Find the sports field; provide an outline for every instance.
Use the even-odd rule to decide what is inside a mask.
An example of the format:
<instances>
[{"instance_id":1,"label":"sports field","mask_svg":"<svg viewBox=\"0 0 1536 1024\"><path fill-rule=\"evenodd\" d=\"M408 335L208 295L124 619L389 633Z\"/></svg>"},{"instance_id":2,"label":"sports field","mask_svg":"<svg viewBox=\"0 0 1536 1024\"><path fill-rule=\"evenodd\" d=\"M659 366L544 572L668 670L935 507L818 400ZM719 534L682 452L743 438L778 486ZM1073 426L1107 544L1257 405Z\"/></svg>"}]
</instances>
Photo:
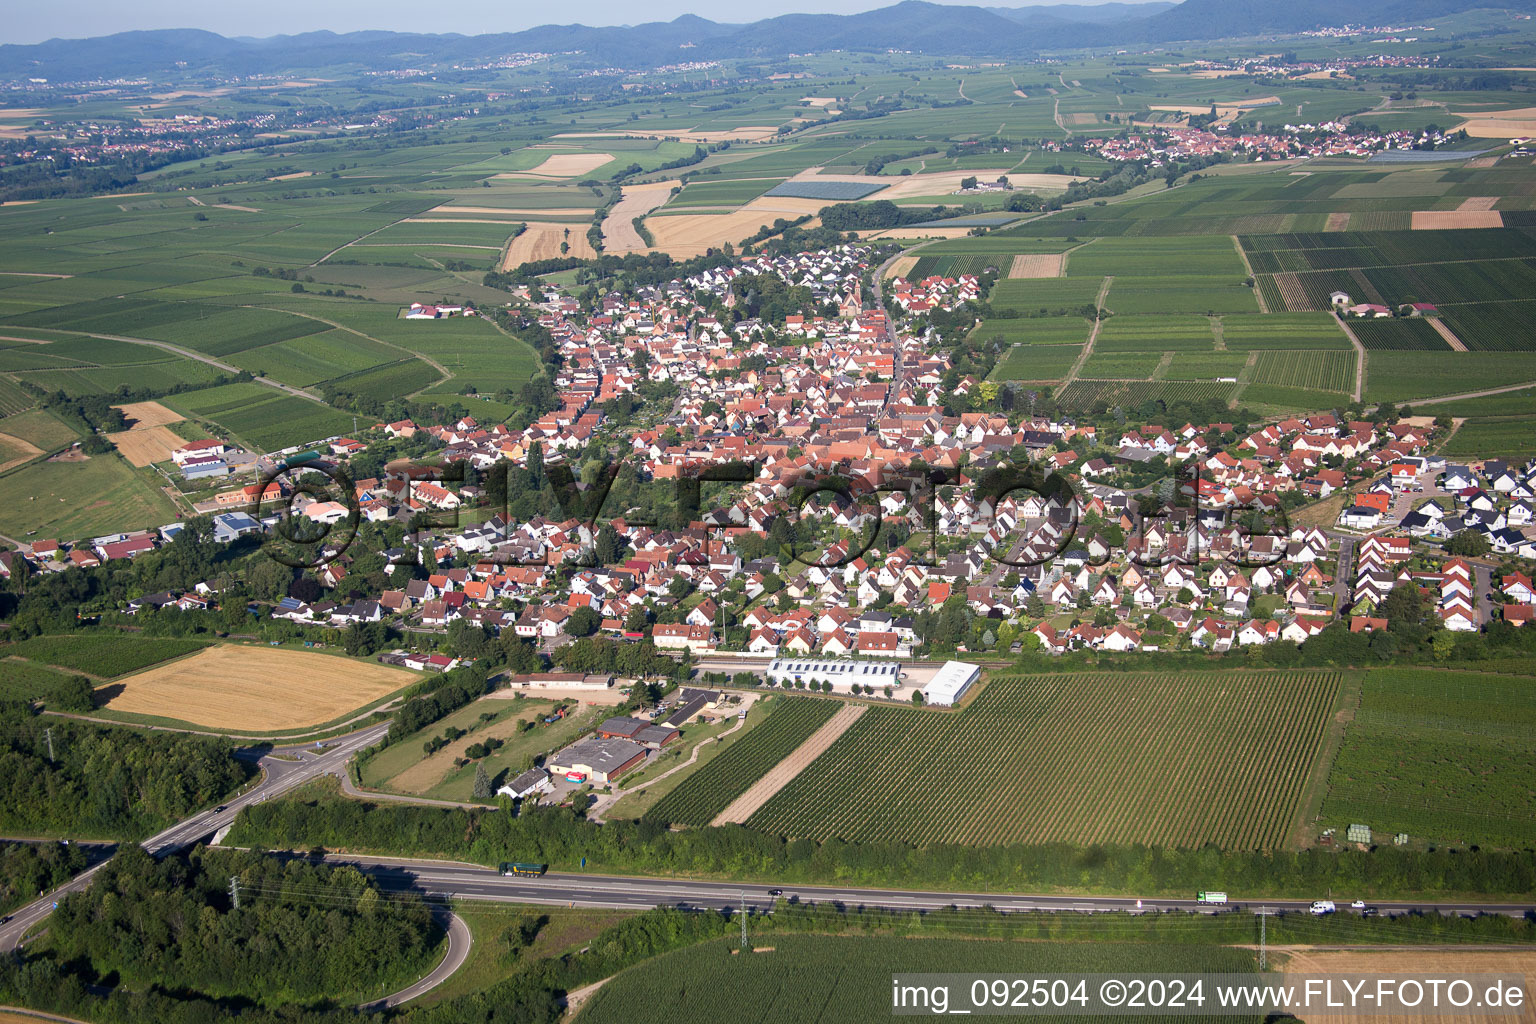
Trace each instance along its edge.
<instances>
[{"instance_id":1,"label":"sports field","mask_svg":"<svg viewBox=\"0 0 1536 1024\"><path fill-rule=\"evenodd\" d=\"M113 711L177 720L215 729L258 734L317 726L363 707L413 682L418 676L405 670L314 652L220 644L189 657L119 680L105 707Z\"/></svg>"}]
</instances>

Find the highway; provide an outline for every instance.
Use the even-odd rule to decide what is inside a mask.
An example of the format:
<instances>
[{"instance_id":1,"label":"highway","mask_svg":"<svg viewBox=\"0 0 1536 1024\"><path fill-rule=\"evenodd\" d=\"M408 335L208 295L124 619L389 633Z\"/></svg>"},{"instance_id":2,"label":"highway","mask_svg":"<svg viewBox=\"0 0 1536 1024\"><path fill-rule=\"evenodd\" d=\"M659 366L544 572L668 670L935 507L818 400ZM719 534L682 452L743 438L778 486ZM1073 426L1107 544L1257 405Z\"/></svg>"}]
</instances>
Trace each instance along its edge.
<instances>
[{"instance_id":1,"label":"highway","mask_svg":"<svg viewBox=\"0 0 1536 1024\"><path fill-rule=\"evenodd\" d=\"M388 729L386 722L331 741L319 750L311 746L272 749L257 760L263 774L257 783L219 807L204 810L143 841L144 848L158 856L174 852L212 835L232 823L242 808L274 798L322 775L344 772L346 763L357 751L377 741ZM85 890L94 874L108 861L102 861L51 892L12 913L0 928L0 952L18 948L24 935L48 916L58 901L68 894Z\"/></svg>"},{"instance_id":2,"label":"highway","mask_svg":"<svg viewBox=\"0 0 1536 1024\"><path fill-rule=\"evenodd\" d=\"M644 909L659 906L680 906L692 909L739 908L744 903L751 910L770 910L779 898L804 903L905 910L974 909L989 907L1001 911L1125 912L1138 910L1136 897L1110 896L1067 896L1012 893L964 893L900 889L870 889L841 886L805 886L780 883L553 873L537 878L502 876L490 869L440 862L330 854L327 862L351 865L375 878L383 889L413 891L439 897L600 908ZM1307 911L1311 899L1252 900L1233 893L1233 903L1225 908L1200 903L1194 899L1143 899L1140 911L1224 912L1237 907L1275 911ZM1381 913L1492 913L1520 917L1532 911L1536 904L1369 901ZM771 888L782 888L782 897L770 895ZM1334 896L1345 907L1350 897Z\"/></svg>"}]
</instances>

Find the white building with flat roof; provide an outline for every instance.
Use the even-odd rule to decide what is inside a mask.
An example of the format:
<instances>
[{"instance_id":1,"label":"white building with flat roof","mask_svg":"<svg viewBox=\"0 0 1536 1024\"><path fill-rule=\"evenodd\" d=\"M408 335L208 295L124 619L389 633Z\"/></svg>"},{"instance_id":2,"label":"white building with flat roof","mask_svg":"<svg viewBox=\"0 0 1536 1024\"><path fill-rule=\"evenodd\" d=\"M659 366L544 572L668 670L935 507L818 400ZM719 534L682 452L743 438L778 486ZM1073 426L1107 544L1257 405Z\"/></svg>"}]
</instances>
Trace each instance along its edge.
<instances>
[{"instance_id":1,"label":"white building with flat roof","mask_svg":"<svg viewBox=\"0 0 1536 1024\"><path fill-rule=\"evenodd\" d=\"M927 704L942 706L954 705L976 680L981 672L979 666L957 661L947 661L935 674L924 689L924 697Z\"/></svg>"},{"instance_id":2,"label":"white building with flat roof","mask_svg":"<svg viewBox=\"0 0 1536 1024\"><path fill-rule=\"evenodd\" d=\"M775 685L832 682L834 692L850 692L854 684L879 688L900 686L900 665L891 663L880 663L859 660L780 658L771 662L765 674L769 683Z\"/></svg>"}]
</instances>

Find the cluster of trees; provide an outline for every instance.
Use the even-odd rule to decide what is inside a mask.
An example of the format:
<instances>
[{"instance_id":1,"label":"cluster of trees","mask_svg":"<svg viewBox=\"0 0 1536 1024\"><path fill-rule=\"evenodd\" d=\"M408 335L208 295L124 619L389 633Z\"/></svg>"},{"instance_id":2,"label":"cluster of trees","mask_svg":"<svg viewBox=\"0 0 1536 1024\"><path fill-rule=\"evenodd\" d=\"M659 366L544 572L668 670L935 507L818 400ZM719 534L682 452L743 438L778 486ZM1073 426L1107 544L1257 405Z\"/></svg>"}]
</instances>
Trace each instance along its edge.
<instances>
[{"instance_id":1,"label":"cluster of trees","mask_svg":"<svg viewBox=\"0 0 1536 1024\"><path fill-rule=\"evenodd\" d=\"M632 642L592 636L579 639L556 650L553 660L567 671L595 674L613 674L631 678L654 677L687 677L689 659L685 656L681 663L660 651L648 638Z\"/></svg>"},{"instance_id":2,"label":"cluster of trees","mask_svg":"<svg viewBox=\"0 0 1536 1024\"><path fill-rule=\"evenodd\" d=\"M425 904L404 894L384 894L358 870L238 851L200 849L187 858L157 860L137 846L124 849L95 876L89 890L64 898L49 924L50 945L56 961L69 963L83 982L110 980L129 989L195 993L226 1000L248 1000L274 1008L354 1002L398 981L402 985L427 970L442 935ZM238 910L232 903L232 879L241 892Z\"/></svg>"},{"instance_id":3,"label":"cluster of trees","mask_svg":"<svg viewBox=\"0 0 1536 1024\"><path fill-rule=\"evenodd\" d=\"M820 209L819 215L825 228L838 231L877 230L958 216L966 212L958 207L935 206L929 209L900 207L889 200L876 200L871 202L854 202L834 204Z\"/></svg>"},{"instance_id":4,"label":"cluster of trees","mask_svg":"<svg viewBox=\"0 0 1536 1024\"><path fill-rule=\"evenodd\" d=\"M0 844L0 911L7 911L56 887L88 866L89 858L84 847L77 844L5 842Z\"/></svg>"},{"instance_id":5,"label":"cluster of trees","mask_svg":"<svg viewBox=\"0 0 1536 1024\"><path fill-rule=\"evenodd\" d=\"M28 835L57 833L141 838L225 796L247 780L254 770L234 757L231 741L207 736L114 728L66 719L40 720L25 703L10 701L0 703L0 829L10 834ZM45 729L52 729L51 755Z\"/></svg>"},{"instance_id":6,"label":"cluster of trees","mask_svg":"<svg viewBox=\"0 0 1536 1024\"><path fill-rule=\"evenodd\" d=\"M469 666L460 667L427 679L412 689L416 691L395 713L385 739L380 745L388 745L412 734L483 695L487 688L486 666L480 662Z\"/></svg>"}]
</instances>

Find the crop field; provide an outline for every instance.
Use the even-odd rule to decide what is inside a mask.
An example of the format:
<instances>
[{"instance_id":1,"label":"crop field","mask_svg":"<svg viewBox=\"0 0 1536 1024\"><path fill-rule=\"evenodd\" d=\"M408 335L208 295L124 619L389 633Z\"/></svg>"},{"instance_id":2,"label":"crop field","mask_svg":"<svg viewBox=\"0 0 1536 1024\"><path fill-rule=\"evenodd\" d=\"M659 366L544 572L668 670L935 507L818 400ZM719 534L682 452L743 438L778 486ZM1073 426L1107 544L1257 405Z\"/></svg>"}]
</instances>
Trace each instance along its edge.
<instances>
[{"instance_id":1,"label":"crop field","mask_svg":"<svg viewBox=\"0 0 1536 1024\"><path fill-rule=\"evenodd\" d=\"M265 452L335 436L350 429L352 417L317 402L278 392L268 386L252 384L234 384L168 397L166 403L187 414L217 422L239 438Z\"/></svg>"},{"instance_id":2,"label":"crop field","mask_svg":"<svg viewBox=\"0 0 1536 1024\"><path fill-rule=\"evenodd\" d=\"M697 826L705 826L772 768L790 754L845 704L834 700L779 695L767 704L759 703L759 712L771 710L767 721L757 725L751 734L716 757L705 771L693 774L654 806L645 817L661 822Z\"/></svg>"},{"instance_id":3,"label":"crop field","mask_svg":"<svg viewBox=\"0 0 1536 1024\"><path fill-rule=\"evenodd\" d=\"M1109 409L1117 406L1129 408L1136 407L1149 400L1160 401L1165 403L1209 401L1230 402L1237 388L1236 384L1215 382L1163 381L1075 380L1060 390L1056 397L1058 404L1069 409L1091 410L1100 406Z\"/></svg>"},{"instance_id":4,"label":"crop field","mask_svg":"<svg viewBox=\"0 0 1536 1024\"><path fill-rule=\"evenodd\" d=\"M985 320L972 334L973 339L980 342L1000 341L1010 345L1016 343L1034 346L1080 345L1087 341L1092 322L1082 317L1031 317L1027 318Z\"/></svg>"},{"instance_id":5,"label":"crop field","mask_svg":"<svg viewBox=\"0 0 1536 1024\"><path fill-rule=\"evenodd\" d=\"M7 417L30 408L35 404L35 400L17 385L9 380L0 378L0 417Z\"/></svg>"},{"instance_id":6,"label":"crop field","mask_svg":"<svg viewBox=\"0 0 1536 1024\"><path fill-rule=\"evenodd\" d=\"M40 700L46 702L54 698L72 675L30 662L0 658L0 699L30 701ZM0 656L9 653L0 648Z\"/></svg>"},{"instance_id":7,"label":"crop field","mask_svg":"<svg viewBox=\"0 0 1536 1024\"><path fill-rule=\"evenodd\" d=\"M963 274L981 275L989 268L1003 270L1010 264L1009 258L990 254L955 254L957 255L922 256L917 258L916 262L906 276L911 281L918 281L931 276L957 277Z\"/></svg>"},{"instance_id":8,"label":"crop field","mask_svg":"<svg viewBox=\"0 0 1536 1024\"><path fill-rule=\"evenodd\" d=\"M111 678L140 670L152 665L201 650L209 645L204 641L174 638L146 637L114 632L40 636L0 648L0 656L20 656L35 662L86 673L102 678Z\"/></svg>"},{"instance_id":9,"label":"crop field","mask_svg":"<svg viewBox=\"0 0 1536 1024\"><path fill-rule=\"evenodd\" d=\"M1489 387L1491 383L1514 384L1536 380L1536 354L1530 353L1443 352L1371 352L1367 361L1365 397L1366 402L1388 401L1399 402L1414 398L1478 391Z\"/></svg>"},{"instance_id":10,"label":"crop field","mask_svg":"<svg viewBox=\"0 0 1536 1024\"><path fill-rule=\"evenodd\" d=\"M991 302L995 307L1016 309L1033 314L1037 311L1047 314L1076 313L1086 308L1094 308L1102 283L1100 279L1080 278L1022 279L1007 278L998 280L991 293Z\"/></svg>"},{"instance_id":11,"label":"crop field","mask_svg":"<svg viewBox=\"0 0 1536 1024\"><path fill-rule=\"evenodd\" d=\"M1144 380L1150 378L1162 358L1160 353L1111 353L1101 354L1095 351L1088 359L1081 372L1082 377L1090 379L1117 379Z\"/></svg>"},{"instance_id":12,"label":"crop field","mask_svg":"<svg viewBox=\"0 0 1536 1024\"><path fill-rule=\"evenodd\" d=\"M1257 313L1258 308L1253 289L1243 285L1241 275L1226 277L1181 276L1116 277L1105 302L1106 307L1118 314L1159 313Z\"/></svg>"},{"instance_id":13,"label":"crop field","mask_svg":"<svg viewBox=\"0 0 1536 1024\"><path fill-rule=\"evenodd\" d=\"M1378 833L1408 832L1413 839L1527 849L1536 839L1536 813L1528 796L1536 787L1536 695L1524 677L1424 669L1373 669L1365 678L1359 711L1349 726L1330 775L1322 814L1329 824L1365 823Z\"/></svg>"},{"instance_id":14,"label":"crop field","mask_svg":"<svg viewBox=\"0 0 1536 1024\"><path fill-rule=\"evenodd\" d=\"M1259 316L1226 316L1222 321L1224 347L1232 351L1247 351L1273 349L1304 350L1351 350L1352 346L1331 315L1319 313L1272 313Z\"/></svg>"},{"instance_id":15,"label":"crop field","mask_svg":"<svg viewBox=\"0 0 1536 1024\"><path fill-rule=\"evenodd\" d=\"M1115 942L1058 942L984 941L962 937L908 937L889 935L819 935L770 933L756 938L757 954L740 954L734 942L715 940L669 952L622 971L596 991L576 1019L581 1024L673 1024L727 1020L744 1022L793 1021L805 1024L876 1024L891 1019L892 972L936 972L1013 974L1035 972L1045 976L1085 972L1129 974L1139 972L1252 973L1257 965L1253 951L1215 945ZM1217 1021L1246 1019L1213 1015ZM950 1007L961 1006L957 993Z\"/></svg>"},{"instance_id":16,"label":"crop field","mask_svg":"<svg viewBox=\"0 0 1536 1024\"><path fill-rule=\"evenodd\" d=\"M1078 674L994 678L968 708L955 714L874 706L827 751L750 818L749 826L776 835L855 841L953 842L983 845L1056 841L1078 843L1141 843L1189 848L1210 844L1229 849L1273 849L1288 843L1301 795L1335 705L1341 677L1329 672Z\"/></svg>"},{"instance_id":17,"label":"crop field","mask_svg":"<svg viewBox=\"0 0 1536 1024\"><path fill-rule=\"evenodd\" d=\"M766 191L768 197L802 198L832 202L847 202L862 199L886 188L887 183L867 182L796 180L783 182Z\"/></svg>"},{"instance_id":18,"label":"crop field","mask_svg":"<svg viewBox=\"0 0 1536 1024\"><path fill-rule=\"evenodd\" d=\"M23 440L45 451L50 451L64 446L74 441L79 435L77 428L65 422L46 409L33 409L0 418L0 432Z\"/></svg>"},{"instance_id":19,"label":"crop field","mask_svg":"<svg viewBox=\"0 0 1536 1024\"><path fill-rule=\"evenodd\" d=\"M1164 377L1169 380L1199 380L1219 378L1239 378L1249 357L1245 354L1222 352L1174 352Z\"/></svg>"},{"instance_id":20,"label":"crop field","mask_svg":"<svg viewBox=\"0 0 1536 1024\"><path fill-rule=\"evenodd\" d=\"M1081 353L1082 345L1039 345L1020 346L1011 349L1000 359L988 379L999 381L1044 382L1056 382L1064 378Z\"/></svg>"},{"instance_id":21,"label":"crop field","mask_svg":"<svg viewBox=\"0 0 1536 1024\"><path fill-rule=\"evenodd\" d=\"M1198 316L1145 316L1113 316L1104 321L1095 343L1095 352L1141 352L1190 351L1209 352L1213 350L1214 340L1210 318Z\"/></svg>"},{"instance_id":22,"label":"crop field","mask_svg":"<svg viewBox=\"0 0 1536 1024\"><path fill-rule=\"evenodd\" d=\"M1253 380L1258 383L1317 390L1353 392L1356 355L1352 352L1284 351L1264 351L1259 353Z\"/></svg>"},{"instance_id":23,"label":"crop field","mask_svg":"<svg viewBox=\"0 0 1536 1024\"><path fill-rule=\"evenodd\" d=\"M320 725L380 699L416 680L414 673L373 663L312 652L219 644L184 659L121 679L106 706L110 711L183 721L210 728L248 733L276 732Z\"/></svg>"},{"instance_id":24,"label":"crop field","mask_svg":"<svg viewBox=\"0 0 1536 1024\"><path fill-rule=\"evenodd\" d=\"M327 386L343 392L357 394L386 402L394 398L409 395L436 384L444 378L428 364L418 359L408 358L397 362L334 378L327 382Z\"/></svg>"},{"instance_id":25,"label":"crop field","mask_svg":"<svg viewBox=\"0 0 1536 1024\"><path fill-rule=\"evenodd\" d=\"M1449 351L1449 345L1428 321L1418 318L1360 319L1349 324L1351 330L1368 351Z\"/></svg>"},{"instance_id":26,"label":"crop field","mask_svg":"<svg viewBox=\"0 0 1536 1024\"><path fill-rule=\"evenodd\" d=\"M1501 457L1523 459L1536 455L1536 431L1532 427L1530 411L1522 415L1499 417L1476 416L1464 421L1441 450L1447 457L1474 458ZM1527 397L1527 410L1536 410L1536 406ZM1442 407L1433 405L1432 409L1438 413Z\"/></svg>"},{"instance_id":27,"label":"crop field","mask_svg":"<svg viewBox=\"0 0 1536 1024\"><path fill-rule=\"evenodd\" d=\"M1149 239L1102 238L1073 252L1068 263L1068 276L1135 276L1142 275L1219 277L1225 275L1241 280L1245 273L1241 259L1230 237L1214 236L1210 237L1176 237Z\"/></svg>"}]
</instances>

